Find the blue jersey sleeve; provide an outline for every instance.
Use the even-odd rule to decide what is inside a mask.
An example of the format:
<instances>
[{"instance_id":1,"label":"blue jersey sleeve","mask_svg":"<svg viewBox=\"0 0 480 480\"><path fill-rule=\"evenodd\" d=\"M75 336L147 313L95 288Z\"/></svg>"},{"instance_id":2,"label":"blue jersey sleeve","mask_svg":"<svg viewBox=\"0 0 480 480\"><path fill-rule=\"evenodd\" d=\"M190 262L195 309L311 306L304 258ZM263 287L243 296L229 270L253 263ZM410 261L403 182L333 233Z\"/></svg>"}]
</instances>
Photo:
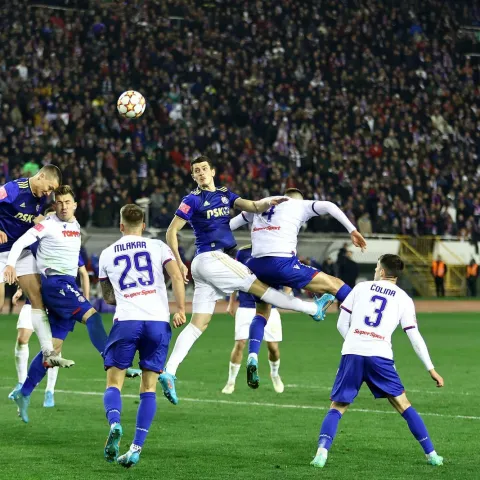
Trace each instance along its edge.
<instances>
[{"instance_id":1,"label":"blue jersey sleeve","mask_svg":"<svg viewBox=\"0 0 480 480\"><path fill-rule=\"evenodd\" d=\"M79 268L84 266L85 264L85 263L81 254L80 252L78 262L78 266Z\"/></svg>"},{"instance_id":2,"label":"blue jersey sleeve","mask_svg":"<svg viewBox=\"0 0 480 480\"><path fill-rule=\"evenodd\" d=\"M1 187L0 188L0 202L8 203L12 203L17 197L19 192L19 188L17 183L13 182L8 182L8 183Z\"/></svg>"},{"instance_id":3,"label":"blue jersey sleeve","mask_svg":"<svg viewBox=\"0 0 480 480\"><path fill-rule=\"evenodd\" d=\"M239 198L241 197L228 189L229 200L229 204L230 208L233 208L234 206L235 201Z\"/></svg>"},{"instance_id":4,"label":"blue jersey sleeve","mask_svg":"<svg viewBox=\"0 0 480 480\"><path fill-rule=\"evenodd\" d=\"M190 194L183 198L181 203L175 213L175 215L187 221L191 219L195 211L196 207L196 197Z\"/></svg>"}]
</instances>

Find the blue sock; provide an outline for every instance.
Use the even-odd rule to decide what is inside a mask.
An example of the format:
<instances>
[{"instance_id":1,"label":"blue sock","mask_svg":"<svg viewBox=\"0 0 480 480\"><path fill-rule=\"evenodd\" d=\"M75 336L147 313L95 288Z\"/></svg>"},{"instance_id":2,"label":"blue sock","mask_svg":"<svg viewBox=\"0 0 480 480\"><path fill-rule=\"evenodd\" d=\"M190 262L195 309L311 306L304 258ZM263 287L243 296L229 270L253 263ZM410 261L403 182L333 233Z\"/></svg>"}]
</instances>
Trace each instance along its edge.
<instances>
[{"instance_id":1,"label":"blue sock","mask_svg":"<svg viewBox=\"0 0 480 480\"><path fill-rule=\"evenodd\" d=\"M30 365L28 370L27 377L22 387L21 392L23 396L29 396L35 388L41 381L47 373L47 369L43 365L43 353L39 352L32 361Z\"/></svg>"},{"instance_id":2,"label":"blue sock","mask_svg":"<svg viewBox=\"0 0 480 480\"><path fill-rule=\"evenodd\" d=\"M344 284L337 292L335 295L336 299L341 303L342 303L352 290L347 284Z\"/></svg>"},{"instance_id":3,"label":"blue sock","mask_svg":"<svg viewBox=\"0 0 480 480\"><path fill-rule=\"evenodd\" d=\"M142 447L146 439L150 427L155 416L157 406L156 401L156 392L145 392L140 394L140 404L138 408L136 425L135 436L133 442L134 445Z\"/></svg>"},{"instance_id":4,"label":"blue sock","mask_svg":"<svg viewBox=\"0 0 480 480\"><path fill-rule=\"evenodd\" d=\"M249 354L254 353L258 354L260 349L261 343L264 336L264 332L267 321L262 315L255 315L255 316L250 326L249 333L249 345L248 350Z\"/></svg>"},{"instance_id":5,"label":"blue sock","mask_svg":"<svg viewBox=\"0 0 480 480\"><path fill-rule=\"evenodd\" d=\"M337 431L338 424L342 417L342 414L338 410L334 409L330 409L326 415L323 421L320 432L318 442L318 448L324 448L329 450L331 446Z\"/></svg>"},{"instance_id":6,"label":"blue sock","mask_svg":"<svg viewBox=\"0 0 480 480\"><path fill-rule=\"evenodd\" d=\"M86 325L90 339L95 348L103 355L107 341L107 334L104 327L100 314L97 312L86 321Z\"/></svg>"},{"instance_id":7,"label":"blue sock","mask_svg":"<svg viewBox=\"0 0 480 480\"><path fill-rule=\"evenodd\" d=\"M402 417L406 420L410 430L422 447L425 453L428 454L434 451L433 443L432 443L425 425L421 417L415 409L411 406L402 413Z\"/></svg>"},{"instance_id":8,"label":"blue sock","mask_svg":"<svg viewBox=\"0 0 480 480\"><path fill-rule=\"evenodd\" d=\"M114 423L120 423L120 421L122 406L121 394L119 389L115 387L109 387L105 390L104 397L104 406L106 414L106 417L110 425Z\"/></svg>"}]
</instances>

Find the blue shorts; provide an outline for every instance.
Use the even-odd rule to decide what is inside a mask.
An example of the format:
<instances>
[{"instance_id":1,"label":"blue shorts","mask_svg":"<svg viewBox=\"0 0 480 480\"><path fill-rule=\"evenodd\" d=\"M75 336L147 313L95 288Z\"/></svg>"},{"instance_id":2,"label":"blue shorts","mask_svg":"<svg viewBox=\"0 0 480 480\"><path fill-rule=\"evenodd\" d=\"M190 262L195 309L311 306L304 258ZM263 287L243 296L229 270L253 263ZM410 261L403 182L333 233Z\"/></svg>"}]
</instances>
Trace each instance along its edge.
<instances>
[{"instance_id":1,"label":"blue shorts","mask_svg":"<svg viewBox=\"0 0 480 480\"><path fill-rule=\"evenodd\" d=\"M251 271L256 275L259 280L270 286L278 289L282 286L286 286L297 289L302 289L312 281L312 279L321 271L300 262L296 255L291 257L270 257L252 258L248 260L246 264Z\"/></svg>"},{"instance_id":2,"label":"blue shorts","mask_svg":"<svg viewBox=\"0 0 480 480\"><path fill-rule=\"evenodd\" d=\"M104 354L104 364L105 370L113 366L123 370L131 367L137 350L140 358L139 364L140 368L160 373L163 369L167 357L170 340L172 335L170 324L163 321L140 321L136 320L120 321L116 320L109 334Z\"/></svg>"},{"instance_id":3,"label":"blue shorts","mask_svg":"<svg viewBox=\"0 0 480 480\"><path fill-rule=\"evenodd\" d=\"M53 275L47 277L41 276L42 299L48 312L48 316L52 332L52 337L64 340L67 336L69 332L73 331L76 321L80 322L86 312L92 308L91 304L78 290L75 277L64 275Z\"/></svg>"},{"instance_id":4,"label":"blue shorts","mask_svg":"<svg viewBox=\"0 0 480 480\"><path fill-rule=\"evenodd\" d=\"M375 356L369 357L351 354L347 354L342 356L340 364L332 390L330 400L342 403L352 403L358 393L364 381L367 385L375 398L384 398L388 396L396 397L400 395L405 391L400 379L395 369L393 360Z\"/></svg>"}]
</instances>

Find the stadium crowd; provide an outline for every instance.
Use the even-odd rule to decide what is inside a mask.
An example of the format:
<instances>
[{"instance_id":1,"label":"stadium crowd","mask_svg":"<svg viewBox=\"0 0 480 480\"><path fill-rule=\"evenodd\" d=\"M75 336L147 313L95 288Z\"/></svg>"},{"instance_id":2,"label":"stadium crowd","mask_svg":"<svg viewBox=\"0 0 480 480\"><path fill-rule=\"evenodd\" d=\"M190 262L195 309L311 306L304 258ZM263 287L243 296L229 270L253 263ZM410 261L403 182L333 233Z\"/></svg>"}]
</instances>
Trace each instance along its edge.
<instances>
[{"instance_id":1,"label":"stadium crowd","mask_svg":"<svg viewBox=\"0 0 480 480\"><path fill-rule=\"evenodd\" d=\"M301 187L307 197L330 200L339 205L363 233L442 234L478 241L480 226L480 67L464 50L479 44L475 33L461 32L461 24L473 25L478 15L478 2L352 0L241 2L230 0L204 2L191 0L104 2L51 2L89 8L70 10L38 8L23 0L5 3L0 20L0 182L35 172L43 163L58 163L80 200L76 216L83 226L113 227L119 206L149 196L152 225L166 228L182 196L193 188L188 161L200 153L213 157L217 165L218 182L251 199L281 193L285 187ZM116 112L116 99L122 91L136 88L149 102L145 114L137 121L123 120ZM317 218L308 227L313 230L341 230L334 220Z\"/></svg>"}]
</instances>

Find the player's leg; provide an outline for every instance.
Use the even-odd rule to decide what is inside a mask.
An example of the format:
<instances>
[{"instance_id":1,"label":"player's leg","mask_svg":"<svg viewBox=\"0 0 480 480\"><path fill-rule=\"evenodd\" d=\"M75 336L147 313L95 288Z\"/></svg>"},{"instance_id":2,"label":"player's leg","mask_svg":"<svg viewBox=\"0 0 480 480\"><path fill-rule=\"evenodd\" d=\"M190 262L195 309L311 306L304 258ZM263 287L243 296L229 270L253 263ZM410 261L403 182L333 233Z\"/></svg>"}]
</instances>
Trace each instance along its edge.
<instances>
[{"instance_id":1,"label":"player's leg","mask_svg":"<svg viewBox=\"0 0 480 480\"><path fill-rule=\"evenodd\" d=\"M239 307L235 314L235 330L234 337L235 343L230 358L228 379L226 384L222 391L225 394L231 394L234 392L236 380L240 369L243 356L243 352L248 338L250 325L255 314L255 309L251 308Z\"/></svg>"},{"instance_id":2,"label":"player's leg","mask_svg":"<svg viewBox=\"0 0 480 480\"><path fill-rule=\"evenodd\" d=\"M25 304L22 308L19 315L17 323L17 338L15 346L15 361L18 379L17 384L8 397L9 399L13 400L13 395L15 391L20 389L26 379L28 367L29 353L29 340L33 332L33 329L31 321L31 307L29 304Z\"/></svg>"},{"instance_id":3,"label":"player's leg","mask_svg":"<svg viewBox=\"0 0 480 480\"><path fill-rule=\"evenodd\" d=\"M249 387L255 389L259 387L260 378L258 372L258 355L265 333L265 328L272 309L271 305L258 300L256 303L256 312L249 329L249 333L248 356L246 370L247 368L247 383Z\"/></svg>"},{"instance_id":4,"label":"player's leg","mask_svg":"<svg viewBox=\"0 0 480 480\"><path fill-rule=\"evenodd\" d=\"M143 372L142 377L140 391L140 402L137 413L136 427L134 439L128 451L123 455L118 458L118 463L127 468L128 468L138 463L140 455L150 428L156 413L156 385L158 374L164 367L165 362L171 337L171 331L170 324L166 322L156 322L148 321L143 323L143 330L138 343L138 348L140 360L139 364Z\"/></svg>"},{"instance_id":5,"label":"player's leg","mask_svg":"<svg viewBox=\"0 0 480 480\"><path fill-rule=\"evenodd\" d=\"M45 376L47 372L47 367L45 367L43 353L41 350L32 361L28 370L27 377L21 389L15 392L13 396L19 410L19 414L22 420L27 424L29 420L28 415L28 408L30 401L30 397L32 392ZM69 332L65 330L64 335L61 332L58 337L54 336L53 341L54 351L57 358L61 351L63 342Z\"/></svg>"},{"instance_id":6,"label":"player's leg","mask_svg":"<svg viewBox=\"0 0 480 480\"><path fill-rule=\"evenodd\" d=\"M319 435L317 451L314 460L309 464L315 467L322 468L326 463L329 451L337 432L338 426L343 414L354 400L358 394L364 379L364 365L365 357L357 355L343 355L341 359L340 363L330 397L332 401L330 408L323 420Z\"/></svg>"},{"instance_id":7,"label":"player's leg","mask_svg":"<svg viewBox=\"0 0 480 480\"><path fill-rule=\"evenodd\" d=\"M234 346L231 353L229 365L229 369L228 378L227 382L225 386L222 390L222 393L226 394L230 394L234 393L236 380L240 369L243 356L243 352L246 344L246 338L241 340L235 340Z\"/></svg>"},{"instance_id":8,"label":"player's leg","mask_svg":"<svg viewBox=\"0 0 480 480\"><path fill-rule=\"evenodd\" d=\"M3 276L3 269L0 269L0 311L1 311L4 305L5 297L5 284ZM4 269L5 265L5 264L2 264Z\"/></svg>"},{"instance_id":9,"label":"player's leg","mask_svg":"<svg viewBox=\"0 0 480 480\"><path fill-rule=\"evenodd\" d=\"M269 318L265 332L265 339L267 343L268 351L268 356L270 368L270 374L274 388L277 393L283 393L284 389L284 385L279 374L280 362L280 351L279 344L283 341L281 316L278 309L272 309Z\"/></svg>"},{"instance_id":10,"label":"player's leg","mask_svg":"<svg viewBox=\"0 0 480 480\"><path fill-rule=\"evenodd\" d=\"M339 303L342 303L348 295L352 289L340 279L336 277L332 276L318 270L318 273L312 278L311 282L307 284L304 288L310 292L322 294L326 292L331 294L335 296Z\"/></svg>"},{"instance_id":11,"label":"player's leg","mask_svg":"<svg viewBox=\"0 0 480 480\"><path fill-rule=\"evenodd\" d=\"M437 454L435 450L424 422L422 418L410 403L404 392L400 395L395 397L389 395L387 398L390 403L405 420L412 434L420 444L427 458L427 463L434 466L438 466L443 464L443 458Z\"/></svg>"},{"instance_id":12,"label":"player's leg","mask_svg":"<svg viewBox=\"0 0 480 480\"><path fill-rule=\"evenodd\" d=\"M111 329L105 346L104 355L104 367L107 372L107 385L104 394L104 407L107 420L109 424L109 432L104 450L104 457L109 462L113 462L118 458L120 440L123 434L121 423L122 402L121 393L127 368L131 367L137 348L137 344L139 340L144 322L136 321L116 321Z\"/></svg>"}]
</instances>

